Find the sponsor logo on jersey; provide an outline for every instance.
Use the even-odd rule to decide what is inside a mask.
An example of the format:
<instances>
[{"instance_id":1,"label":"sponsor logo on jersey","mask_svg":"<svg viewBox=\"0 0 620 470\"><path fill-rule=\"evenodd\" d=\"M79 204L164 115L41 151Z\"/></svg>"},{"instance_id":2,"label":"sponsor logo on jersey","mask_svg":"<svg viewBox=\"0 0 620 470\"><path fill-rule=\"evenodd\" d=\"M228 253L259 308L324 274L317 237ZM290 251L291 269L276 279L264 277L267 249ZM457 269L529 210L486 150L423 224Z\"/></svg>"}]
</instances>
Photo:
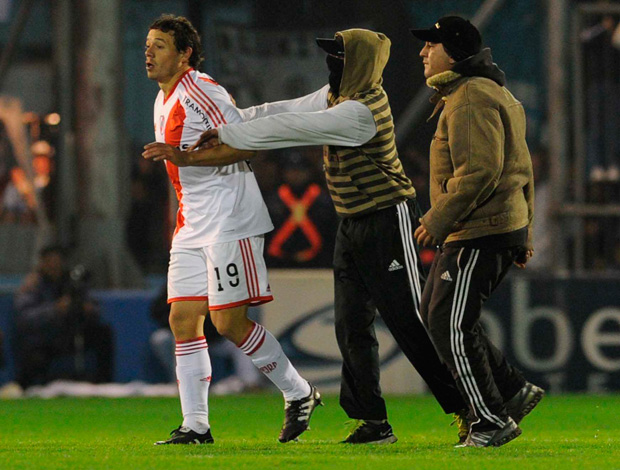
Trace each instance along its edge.
<instances>
[{"instance_id":1,"label":"sponsor logo on jersey","mask_svg":"<svg viewBox=\"0 0 620 470\"><path fill-rule=\"evenodd\" d=\"M159 127L160 133L163 137L164 134L164 125L165 119L163 115L160 115L159 123Z\"/></svg>"},{"instance_id":2,"label":"sponsor logo on jersey","mask_svg":"<svg viewBox=\"0 0 620 470\"><path fill-rule=\"evenodd\" d=\"M185 104L189 109L193 111L201 118L202 122L206 125L207 129L207 130L212 129L212 127L208 117L204 111L195 103L188 97L186 97L185 100Z\"/></svg>"},{"instance_id":3,"label":"sponsor logo on jersey","mask_svg":"<svg viewBox=\"0 0 620 470\"><path fill-rule=\"evenodd\" d=\"M450 271L445 271L440 277L441 279L445 281L452 282L453 280L449 272Z\"/></svg>"}]
</instances>

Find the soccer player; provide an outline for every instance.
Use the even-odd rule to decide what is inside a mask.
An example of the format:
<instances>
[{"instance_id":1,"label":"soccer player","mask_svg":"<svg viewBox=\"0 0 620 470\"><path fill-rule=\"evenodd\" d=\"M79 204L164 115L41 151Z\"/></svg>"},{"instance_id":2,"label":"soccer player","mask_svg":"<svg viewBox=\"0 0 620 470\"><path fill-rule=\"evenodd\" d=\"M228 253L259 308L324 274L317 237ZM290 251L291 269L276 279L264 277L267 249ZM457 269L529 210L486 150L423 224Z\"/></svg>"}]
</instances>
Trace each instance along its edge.
<instances>
[{"instance_id":1,"label":"soccer player","mask_svg":"<svg viewBox=\"0 0 620 470\"><path fill-rule=\"evenodd\" d=\"M169 439L155 444L213 443L208 414L208 391L211 378L211 365L203 329L204 318L208 311L219 333L237 345L282 392L285 400L285 420L279 436L280 443L293 440L306 430L312 413L321 400L317 389L303 379L286 356L276 338L262 326L248 319L247 314L249 305L258 305L272 300L263 253L264 234L273 227L253 173L247 162L242 160L233 164L216 168L180 168L170 161L164 163L180 204L172 243L168 275L168 302L171 306L170 325L176 341L176 371L183 417L183 423L172 432ZM147 76L158 83L160 90L154 105L154 126L158 150L164 154L187 148L199 138L201 132L229 123L241 122L241 118L228 93L208 75L195 70L201 61L201 44L197 32L186 18L163 14L149 28L145 51ZM251 157L253 152L246 152L244 156Z\"/></svg>"},{"instance_id":2,"label":"soccer player","mask_svg":"<svg viewBox=\"0 0 620 470\"><path fill-rule=\"evenodd\" d=\"M518 422L537 405L545 391L525 381L520 372L509 364L501 353L490 341L480 323L482 305L499 284L513 264L523 268L533 253L531 235L533 216L534 184L531 159L525 138L526 121L523 106L505 87L505 75L492 60L490 49L483 48L480 33L470 22L460 17L450 16L439 19L432 28L411 30L414 36L426 43L420 52L428 85L437 91L433 101L438 104L433 114L441 111L430 151L430 176L431 208L421 219L415 235L420 246L441 245L432 265L422 298L422 315L440 356L453 372L465 401L469 403L475 415L467 437L462 445L474 447L500 446L521 435Z\"/></svg>"},{"instance_id":3,"label":"soccer player","mask_svg":"<svg viewBox=\"0 0 620 470\"><path fill-rule=\"evenodd\" d=\"M246 122L240 124L230 123L203 134L202 140L216 138L224 144L211 149L177 153L171 157L181 164L206 165L228 163L235 158L229 147L253 150L308 145L324 145L324 157L327 185L340 220L335 246L334 263L336 337L343 359L340 404L355 424L344 442L348 444L394 443L397 439L388 420L386 405L381 393L378 348L374 325L377 309L404 353L426 382L446 413L460 412L465 405L449 371L440 361L420 318L419 305L424 276L413 235L417 223L415 190L403 169L396 147L393 121L387 95L381 86L383 70L389 57L390 41L384 34L362 29L352 29L336 33L335 38L317 40L318 45L325 50L330 84L309 95L293 100L265 104L242 110ZM150 158L161 158L152 152Z\"/></svg>"}]
</instances>

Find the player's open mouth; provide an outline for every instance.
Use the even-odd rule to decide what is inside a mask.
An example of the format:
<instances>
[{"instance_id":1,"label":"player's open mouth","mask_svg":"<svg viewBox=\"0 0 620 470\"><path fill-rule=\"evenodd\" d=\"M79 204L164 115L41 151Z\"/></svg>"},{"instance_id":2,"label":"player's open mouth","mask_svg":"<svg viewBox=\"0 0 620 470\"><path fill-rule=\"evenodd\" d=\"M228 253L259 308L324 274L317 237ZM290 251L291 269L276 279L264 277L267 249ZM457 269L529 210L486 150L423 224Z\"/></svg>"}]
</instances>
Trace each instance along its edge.
<instances>
[{"instance_id":1,"label":"player's open mouth","mask_svg":"<svg viewBox=\"0 0 620 470\"><path fill-rule=\"evenodd\" d=\"M147 70L152 70L154 68L154 64L150 63L146 63L146 66Z\"/></svg>"}]
</instances>

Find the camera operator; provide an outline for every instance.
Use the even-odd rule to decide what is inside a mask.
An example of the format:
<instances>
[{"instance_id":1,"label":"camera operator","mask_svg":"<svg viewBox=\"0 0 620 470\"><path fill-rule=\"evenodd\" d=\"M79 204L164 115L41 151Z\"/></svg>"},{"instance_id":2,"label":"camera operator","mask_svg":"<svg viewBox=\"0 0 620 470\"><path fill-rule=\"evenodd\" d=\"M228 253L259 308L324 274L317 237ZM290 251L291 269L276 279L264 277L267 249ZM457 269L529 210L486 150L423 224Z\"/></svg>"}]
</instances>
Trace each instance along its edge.
<instances>
[{"instance_id":1,"label":"camera operator","mask_svg":"<svg viewBox=\"0 0 620 470\"><path fill-rule=\"evenodd\" d=\"M17 380L22 387L43 384L58 379L88 381L98 383L111 382L113 369L113 335L110 327L102 322L97 305L89 298L87 290L88 273L83 266L78 265L69 272L65 268L65 256L61 247L50 246L41 250L36 270L28 274L15 295L16 331L15 353L17 370Z\"/></svg>"}]
</instances>

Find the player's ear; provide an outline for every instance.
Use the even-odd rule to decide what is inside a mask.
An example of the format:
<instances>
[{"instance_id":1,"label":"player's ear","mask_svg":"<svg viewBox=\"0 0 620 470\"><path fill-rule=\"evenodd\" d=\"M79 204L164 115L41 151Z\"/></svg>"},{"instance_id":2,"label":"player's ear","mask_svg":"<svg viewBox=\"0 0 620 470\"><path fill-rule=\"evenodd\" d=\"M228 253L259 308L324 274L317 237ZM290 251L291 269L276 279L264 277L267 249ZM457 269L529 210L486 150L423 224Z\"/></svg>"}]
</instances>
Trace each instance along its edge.
<instances>
[{"instance_id":1,"label":"player's ear","mask_svg":"<svg viewBox=\"0 0 620 470\"><path fill-rule=\"evenodd\" d=\"M193 52L193 48L192 47L188 47L182 54L182 58L183 60L188 62L189 63L191 56Z\"/></svg>"}]
</instances>

